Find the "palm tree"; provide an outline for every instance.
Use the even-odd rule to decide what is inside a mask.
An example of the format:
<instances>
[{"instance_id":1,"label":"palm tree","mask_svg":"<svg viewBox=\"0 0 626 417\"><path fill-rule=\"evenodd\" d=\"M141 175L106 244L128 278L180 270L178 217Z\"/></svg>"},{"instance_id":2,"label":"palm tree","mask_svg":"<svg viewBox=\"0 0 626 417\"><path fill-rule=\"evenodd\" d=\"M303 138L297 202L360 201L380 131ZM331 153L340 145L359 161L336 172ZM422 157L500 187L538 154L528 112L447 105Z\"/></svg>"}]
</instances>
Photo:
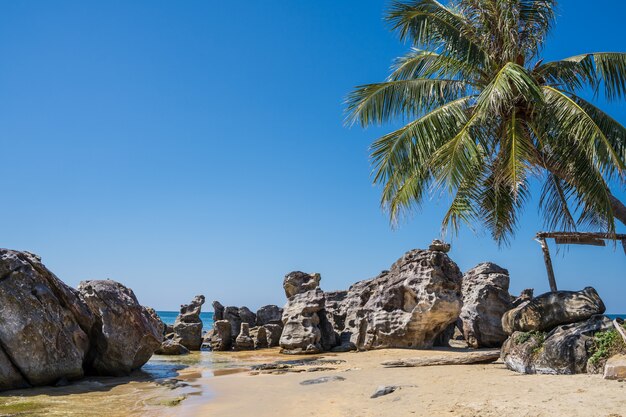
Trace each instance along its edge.
<instances>
[{"instance_id":1,"label":"palm tree","mask_svg":"<svg viewBox=\"0 0 626 417\"><path fill-rule=\"evenodd\" d=\"M610 191L611 187L623 187L626 182L626 128L580 95L583 90L604 93L609 100L621 99L626 93L626 53L589 53L552 62L544 62L539 54L555 19L556 0L457 0L446 6L434 0L392 3L386 18L403 41L410 41L413 47L408 54L397 59L386 82L358 86L347 98L348 121L364 125L401 121L404 126L377 139L371 146L374 183L382 185L382 206L389 210L392 221L415 208L431 193L450 194L451 204L443 220L442 228L457 231L461 223L481 222L498 242L506 242L515 230L521 207L529 200L531 182L542 182L540 206L548 227L573 230L579 227L591 227L615 234L615 218L626 225L626 207Z\"/></svg>"}]
</instances>

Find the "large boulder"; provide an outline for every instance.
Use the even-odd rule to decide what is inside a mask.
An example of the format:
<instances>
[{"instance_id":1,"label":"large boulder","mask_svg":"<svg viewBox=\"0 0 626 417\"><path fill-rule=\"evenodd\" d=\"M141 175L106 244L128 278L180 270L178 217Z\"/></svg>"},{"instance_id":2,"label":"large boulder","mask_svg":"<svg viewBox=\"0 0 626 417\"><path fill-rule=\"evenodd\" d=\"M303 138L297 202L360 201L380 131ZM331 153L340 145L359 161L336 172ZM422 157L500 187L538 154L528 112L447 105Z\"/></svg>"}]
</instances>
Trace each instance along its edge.
<instances>
[{"instance_id":1,"label":"large boulder","mask_svg":"<svg viewBox=\"0 0 626 417\"><path fill-rule=\"evenodd\" d=\"M92 328L92 344L87 362L90 369L101 375L112 375L117 376L126 375L144 365L150 358L156 349L160 347L163 337L163 330L159 319L153 315L144 307L140 305L132 290L117 282L110 280L95 280L81 282L78 287L80 295L96 318L95 324Z\"/></svg>"},{"instance_id":2,"label":"large boulder","mask_svg":"<svg viewBox=\"0 0 626 417\"><path fill-rule=\"evenodd\" d=\"M336 331L340 334L342 346L351 343L359 349L394 348L431 348L437 336L460 316L462 304L462 296L461 292L462 274L458 267L446 254L447 246L438 244L434 247L442 250L411 250L390 267L390 271L384 271L376 278L359 282L350 287L345 297L338 294L337 298L343 298L338 307L333 307L332 315Z\"/></svg>"},{"instance_id":3,"label":"large boulder","mask_svg":"<svg viewBox=\"0 0 626 417\"><path fill-rule=\"evenodd\" d=\"M326 317L324 292L319 288L320 274L308 274L297 270L286 275L283 283L283 287L288 300L284 308L282 319L284 326L280 340L281 351L288 354L309 353L316 353L330 349L336 345L336 335L331 324Z\"/></svg>"},{"instance_id":4,"label":"large boulder","mask_svg":"<svg viewBox=\"0 0 626 417\"><path fill-rule=\"evenodd\" d=\"M165 355L184 355L189 353L189 350L184 346L174 339L167 339L161 343L161 345L155 352L156 354Z\"/></svg>"},{"instance_id":5,"label":"large boulder","mask_svg":"<svg viewBox=\"0 0 626 417\"><path fill-rule=\"evenodd\" d=\"M513 307L510 295L508 291L510 281L508 271L492 263L482 263L465 273L463 277L462 289L463 299L463 305L460 315L462 333L469 346L474 348L489 347L500 347L507 337L502 327L502 315Z\"/></svg>"},{"instance_id":6,"label":"large boulder","mask_svg":"<svg viewBox=\"0 0 626 417\"><path fill-rule=\"evenodd\" d=\"M228 351L232 349L233 341L232 334L232 330L231 323L227 320L217 320L214 324L213 334L209 343L212 351Z\"/></svg>"},{"instance_id":7,"label":"large boulder","mask_svg":"<svg viewBox=\"0 0 626 417\"><path fill-rule=\"evenodd\" d=\"M279 346L283 328L282 323L281 325L275 324L267 324L262 327L266 330L267 337L268 347L275 347Z\"/></svg>"},{"instance_id":8,"label":"large boulder","mask_svg":"<svg viewBox=\"0 0 626 417\"><path fill-rule=\"evenodd\" d=\"M547 293L532 299L505 313L502 318L502 328L508 335L516 331L526 332L533 331L543 331L550 330L559 325L573 323L585 320L594 315L604 313L605 307L596 290L590 286L580 291L560 291Z\"/></svg>"},{"instance_id":9,"label":"large boulder","mask_svg":"<svg viewBox=\"0 0 626 417\"><path fill-rule=\"evenodd\" d=\"M587 364L593 350L593 335L598 332L612 329L612 321L605 316L601 315L595 315L584 321L559 326L547 333L539 331L523 332L515 331L502 346L501 357L508 369L521 373L532 374L536 373L545 374L566 374L585 373L587 369Z\"/></svg>"},{"instance_id":10,"label":"large boulder","mask_svg":"<svg viewBox=\"0 0 626 417\"><path fill-rule=\"evenodd\" d=\"M248 322L242 322L240 331L238 335L235 340L235 344L234 349L239 351L244 350L250 350L254 349L255 345L254 341L250 335L249 326Z\"/></svg>"},{"instance_id":11,"label":"large boulder","mask_svg":"<svg viewBox=\"0 0 626 417\"><path fill-rule=\"evenodd\" d=\"M201 308L205 301L205 297L202 295L197 295L190 303L185 305L181 305L180 312L175 321L173 328L177 341L189 350L200 350L202 343L202 329L203 325L200 316Z\"/></svg>"},{"instance_id":12,"label":"large boulder","mask_svg":"<svg viewBox=\"0 0 626 417\"><path fill-rule=\"evenodd\" d=\"M72 380L84 376L83 364L86 360L90 347L89 334L96 319L76 291L67 286L43 265L39 257L31 253L0 249L0 389L18 388L33 385L44 385L53 384L62 379Z\"/></svg>"},{"instance_id":13,"label":"large boulder","mask_svg":"<svg viewBox=\"0 0 626 417\"><path fill-rule=\"evenodd\" d=\"M266 305L257 310L256 317L256 326L263 326L269 324L276 324L282 326L282 317L283 309L275 305Z\"/></svg>"}]
</instances>

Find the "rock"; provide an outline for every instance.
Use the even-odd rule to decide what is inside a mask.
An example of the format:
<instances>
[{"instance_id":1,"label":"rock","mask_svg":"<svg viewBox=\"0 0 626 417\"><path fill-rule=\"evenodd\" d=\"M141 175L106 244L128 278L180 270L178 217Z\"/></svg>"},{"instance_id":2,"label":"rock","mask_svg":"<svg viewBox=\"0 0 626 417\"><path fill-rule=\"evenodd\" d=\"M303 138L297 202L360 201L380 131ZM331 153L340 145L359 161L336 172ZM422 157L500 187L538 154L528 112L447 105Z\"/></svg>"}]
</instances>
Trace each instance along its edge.
<instances>
[{"instance_id":1,"label":"rock","mask_svg":"<svg viewBox=\"0 0 626 417\"><path fill-rule=\"evenodd\" d=\"M213 320L214 322L225 319L224 318L224 313L225 307L218 301L213 301L212 305L214 310Z\"/></svg>"},{"instance_id":2,"label":"rock","mask_svg":"<svg viewBox=\"0 0 626 417\"><path fill-rule=\"evenodd\" d=\"M212 351L228 351L232 349L232 330L231 323L227 320L219 320L214 323L213 335L210 344Z\"/></svg>"},{"instance_id":3,"label":"rock","mask_svg":"<svg viewBox=\"0 0 626 417\"><path fill-rule=\"evenodd\" d=\"M420 367L429 366L452 365L461 365L491 363L497 360L500 356L500 349L489 349L469 352L462 352L445 355L432 355L420 357L388 361L382 363L383 366L388 368L403 367Z\"/></svg>"},{"instance_id":4,"label":"rock","mask_svg":"<svg viewBox=\"0 0 626 417\"><path fill-rule=\"evenodd\" d=\"M0 250L0 389L20 388L31 385L50 385L63 378L73 380L84 376L83 364L87 358L90 346L89 335L96 319L76 291L67 286L43 265L40 258L33 254L5 249Z\"/></svg>"},{"instance_id":5,"label":"rock","mask_svg":"<svg viewBox=\"0 0 626 417\"><path fill-rule=\"evenodd\" d=\"M267 324L274 324L282 326L282 316L283 310L275 305L267 305L262 307L257 311L256 316L256 326L263 326Z\"/></svg>"},{"instance_id":6,"label":"rock","mask_svg":"<svg viewBox=\"0 0 626 417\"><path fill-rule=\"evenodd\" d=\"M256 324L257 319L255 314L247 307L244 306L239 308L239 316L241 320L242 323L247 323L249 327L254 327Z\"/></svg>"},{"instance_id":7,"label":"rock","mask_svg":"<svg viewBox=\"0 0 626 417\"><path fill-rule=\"evenodd\" d=\"M268 343L268 347L275 347L279 346L282 332L282 325L271 324L267 324L263 326L266 330Z\"/></svg>"},{"instance_id":8,"label":"rock","mask_svg":"<svg viewBox=\"0 0 626 417\"><path fill-rule=\"evenodd\" d=\"M462 301L461 289L462 275L457 265L443 251L413 250L408 252L393 265L389 271L384 271L376 278L359 282L350 287L339 308L340 311L345 311L345 325L342 327L335 322L335 331L339 334L342 341L347 338L359 349L394 348L430 348L439 334L458 318L461 311ZM340 316L333 310L333 317Z\"/></svg>"},{"instance_id":9,"label":"rock","mask_svg":"<svg viewBox=\"0 0 626 417\"><path fill-rule=\"evenodd\" d=\"M191 304L181 305L180 312L176 320L180 322L189 323L196 323L201 322L200 316L201 308L205 301L205 297L202 295L198 295L189 303Z\"/></svg>"},{"instance_id":10,"label":"rock","mask_svg":"<svg viewBox=\"0 0 626 417\"><path fill-rule=\"evenodd\" d=\"M145 307L145 308L147 312L152 318L153 322L156 324L157 330L160 334L164 336L166 333L167 326L161 319L153 308L149 307Z\"/></svg>"},{"instance_id":11,"label":"rock","mask_svg":"<svg viewBox=\"0 0 626 417\"><path fill-rule=\"evenodd\" d=\"M156 350L155 354L166 355L181 355L188 354L189 350L184 346L175 340L166 340L162 342L160 347Z\"/></svg>"},{"instance_id":12,"label":"rock","mask_svg":"<svg viewBox=\"0 0 626 417\"><path fill-rule=\"evenodd\" d=\"M198 295L188 304L181 305L180 312L175 321L173 329L176 334L176 338L178 342L189 350L197 351L201 349L202 341L202 329L203 325L200 316L201 308L205 301L205 297L202 295Z\"/></svg>"},{"instance_id":13,"label":"rock","mask_svg":"<svg viewBox=\"0 0 626 417\"><path fill-rule=\"evenodd\" d=\"M280 340L281 352L289 354L310 353L318 353L325 350L329 350L336 345L336 335L331 324L326 317L324 292L319 288L320 274L311 274L295 271L286 275L283 285L288 301L284 309L282 318L284 326Z\"/></svg>"},{"instance_id":14,"label":"rock","mask_svg":"<svg viewBox=\"0 0 626 417\"><path fill-rule=\"evenodd\" d=\"M534 291L531 287L530 289L526 289L522 290L522 291L518 297L516 297L512 298L512 303L513 307L517 307L523 303L532 300L534 292Z\"/></svg>"},{"instance_id":15,"label":"rock","mask_svg":"<svg viewBox=\"0 0 626 417\"><path fill-rule=\"evenodd\" d=\"M256 349L269 348L268 335L265 327L261 326L256 329L256 333L253 338L254 342L254 348Z\"/></svg>"},{"instance_id":16,"label":"rock","mask_svg":"<svg viewBox=\"0 0 626 417\"><path fill-rule=\"evenodd\" d=\"M236 338L235 343L235 347L234 345L235 350L250 350L254 349L254 340L250 337L249 328L249 324L246 322L241 322L241 328L239 334Z\"/></svg>"},{"instance_id":17,"label":"rock","mask_svg":"<svg viewBox=\"0 0 626 417\"><path fill-rule=\"evenodd\" d=\"M335 381L343 381L346 379L340 376L326 376L324 377L317 378L315 379L305 380L301 382L300 381L300 385L311 385L330 382Z\"/></svg>"},{"instance_id":18,"label":"rock","mask_svg":"<svg viewBox=\"0 0 626 417\"><path fill-rule=\"evenodd\" d=\"M397 386L382 386L382 385L377 387L376 391L369 397L372 398L376 398L390 394L396 391L399 387Z\"/></svg>"},{"instance_id":19,"label":"rock","mask_svg":"<svg viewBox=\"0 0 626 417\"><path fill-rule=\"evenodd\" d=\"M431 251L440 251L446 253L450 252L451 245L441 240L435 239L435 241L434 239L429 247L430 252Z\"/></svg>"},{"instance_id":20,"label":"rock","mask_svg":"<svg viewBox=\"0 0 626 417\"><path fill-rule=\"evenodd\" d=\"M502 327L502 315L513 307L509 291L509 275L507 270L492 263L482 263L468 271L464 276L462 285L463 305L460 315L462 333L469 346L474 348L487 347L500 347L507 337Z\"/></svg>"},{"instance_id":21,"label":"rock","mask_svg":"<svg viewBox=\"0 0 626 417\"><path fill-rule=\"evenodd\" d=\"M518 331L522 332L550 330L559 325L573 323L585 320L594 315L604 313L605 306L594 288L588 287L581 291L560 291L543 294L505 313L502 319L503 330L508 334Z\"/></svg>"},{"instance_id":22,"label":"rock","mask_svg":"<svg viewBox=\"0 0 626 417\"><path fill-rule=\"evenodd\" d=\"M240 330L242 321L239 314L239 307L229 306L224 309L223 315L223 319L229 321L231 325L231 332L233 339L238 335Z\"/></svg>"},{"instance_id":23,"label":"rock","mask_svg":"<svg viewBox=\"0 0 626 417\"><path fill-rule=\"evenodd\" d=\"M558 326L548 333L535 331L527 333L515 332L509 337L502 347L501 357L508 369L521 373L532 374L536 373L545 374L566 374L585 373L587 369L587 363L590 356L593 344L593 335L598 332L612 329L612 321L603 315L595 315L585 321Z\"/></svg>"},{"instance_id":24,"label":"rock","mask_svg":"<svg viewBox=\"0 0 626 417\"><path fill-rule=\"evenodd\" d=\"M626 355L615 355L607 360L604 369L604 373L603 375L604 379L617 380L621 380L626 379Z\"/></svg>"},{"instance_id":25,"label":"rock","mask_svg":"<svg viewBox=\"0 0 626 417\"><path fill-rule=\"evenodd\" d=\"M91 331L91 338L92 344L86 361L88 369L98 374L118 376L126 375L144 365L150 358L155 350L159 348L163 339L162 329L160 321L156 315L151 315L148 310L140 305L132 290L117 282L110 280L81 281L78 288L80 295L96 319Z\"/></svg>"}]
</instances>

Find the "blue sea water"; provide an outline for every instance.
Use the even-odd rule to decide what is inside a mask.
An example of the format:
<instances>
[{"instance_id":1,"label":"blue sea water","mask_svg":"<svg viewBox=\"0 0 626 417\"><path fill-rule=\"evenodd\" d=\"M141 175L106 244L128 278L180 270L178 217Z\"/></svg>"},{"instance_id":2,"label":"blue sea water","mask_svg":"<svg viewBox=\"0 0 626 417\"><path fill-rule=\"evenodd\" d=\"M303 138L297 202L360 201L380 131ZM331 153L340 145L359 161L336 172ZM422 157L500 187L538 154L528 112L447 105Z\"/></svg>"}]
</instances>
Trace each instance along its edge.
<instances>
[{"instance_id":1,"label":"blue sea water","mask_svg":"<svg viewBox=\"0 0 626 417\"><path fill-rule=\"evenodd\" d=\"M163 322L167 324L174 324L174 322L179 313L176 311L157 311L157 313ZM203 330L210 330L213 326L213 312L201 312L200 317L202 321L203 325Z\"/></svg>"}]
</instances>

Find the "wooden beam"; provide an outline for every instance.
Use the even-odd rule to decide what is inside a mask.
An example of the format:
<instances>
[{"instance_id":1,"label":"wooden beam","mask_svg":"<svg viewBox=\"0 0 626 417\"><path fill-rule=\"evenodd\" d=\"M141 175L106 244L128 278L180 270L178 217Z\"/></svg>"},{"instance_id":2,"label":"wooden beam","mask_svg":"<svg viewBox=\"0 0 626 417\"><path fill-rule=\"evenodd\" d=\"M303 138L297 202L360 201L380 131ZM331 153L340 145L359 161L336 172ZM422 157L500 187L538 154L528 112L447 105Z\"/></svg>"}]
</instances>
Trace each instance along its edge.
<instances>
[{"instance_id":1,"label":"wooden beam","mask_svg":"<svg viewBox=\"0 0 626 417\"><path fill-rule=\"evenodd\" d=\"M603 233L581 232L540 232L535 235L539 238L565 238L578 239L582 240L590 238L595 239L622 241L626 240L626 234L611 234Z\"/></svg>"},{"instance_id":2,"label":"wooden beam","mask_svg":"<svg viewBox=\"0 0 626 417\"><path fill-rule=\"evenodd\" d=\"M574 244L583 245L602 246L606 246L606 242L602 239L598 239L593 237L555 237L555 244Z\"/></svg>"},{"instance_id":3,"label":"wooden beam","mask_svg":"<svg viewBox=\"0 0 626 417\"><path fill-rule=\"evenodd\" d=\"M540 236L537 240L541 246L543 253L549 282L550 288L552 292L556 292L558 290L557 287L553 267L549 250L546 240Z\"/></svg>"},{"instance_id":4,"label":"wooden beam","mask_svg":"<svg viewBox=\"0 0 626 417\"><path fill-rule=\"evenodd\" d=\"M616 329L621 336L624 341L625 344L626 342L626 331L614 318L613 323L613 324Z\"/></svg>"}]
</instances>

